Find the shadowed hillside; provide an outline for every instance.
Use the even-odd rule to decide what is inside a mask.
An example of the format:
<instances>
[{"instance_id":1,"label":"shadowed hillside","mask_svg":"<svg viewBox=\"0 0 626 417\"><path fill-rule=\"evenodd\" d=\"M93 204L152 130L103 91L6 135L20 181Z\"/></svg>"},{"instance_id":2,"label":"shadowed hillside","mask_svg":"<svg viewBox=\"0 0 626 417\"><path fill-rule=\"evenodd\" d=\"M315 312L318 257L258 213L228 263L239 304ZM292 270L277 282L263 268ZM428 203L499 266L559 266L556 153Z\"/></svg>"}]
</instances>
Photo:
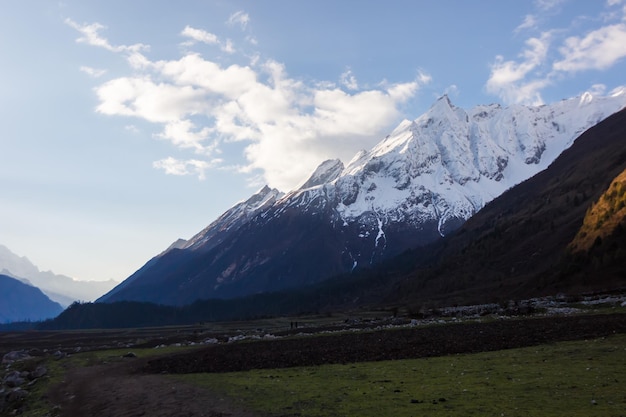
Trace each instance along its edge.
<instances>
[{"instance_id":1,"label":"shadowed hillside","mask_svg":"<svg viewBox=\"0 0 626 417\"><path fill-rule=\"evenodd\" d=\"M626 288L624 213L624 179L622 174L626 167L626 110L622 110L585 133L546 170L508 191L485 207L455 233L436 244L408 251L374 268L340 276L302 289L256 295L241 299L200 301L184 307L168 307L147 303L75 304L55 320L43 324L43 328L110 327L168 324L319 312L367 307L407 306L414 313L423 305L444 305L492 302L563 293L574 294L596 291L609 291ZM589 235L594 239L589 247Z\"/></svg>"},{"instance_id":2,"label":"shadowed hillside","mask_svg":"<svg viewBox=\"0 0 626 417\"><path fill-rule=\"evenodd\" d=\"M447 303L456 302L492 301L504 299L529 297L560 292L574 292L613 289L625 286L625 259L621 255L626 245L619 223L623 221L624 211L619 208L622 186L610 184L626 169L626 111L622 110L586 132L546 170L508 191L489 204L442 244L429 249L433 254L429 268L420 267L403 278L388 299L400 298L410 303L434 298ZM610 213L599 233L612 236L611 248L602 249L602 263L596 262L593 250L573 253L575 248L585 249L580 233L587 233L583 224L589 209L588 222L597 217L601 207L608 207L602 212ZM595 209L590 209L593 203L599 201Z\"/></svg>"},{"instance_id":3,"label":"shadowed hillside","mask_svg":"<svg viewBox=\"0 0 626 417\"><path fill-rule=\"evenodd\" d=\"M57 303L51 300L39 289L14 278L9 276L0 274L0 323L20 321L32 321L41 320L53 317L62 312L62 307Z\"/></svg>"}]
</instances>

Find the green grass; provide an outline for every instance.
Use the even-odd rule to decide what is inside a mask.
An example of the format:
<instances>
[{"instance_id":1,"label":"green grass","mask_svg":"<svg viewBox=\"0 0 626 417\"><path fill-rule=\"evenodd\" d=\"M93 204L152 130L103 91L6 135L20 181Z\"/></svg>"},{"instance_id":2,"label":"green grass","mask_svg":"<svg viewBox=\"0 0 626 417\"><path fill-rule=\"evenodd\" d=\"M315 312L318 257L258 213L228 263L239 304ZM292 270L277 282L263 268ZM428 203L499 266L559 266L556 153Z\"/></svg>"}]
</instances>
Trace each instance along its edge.
<instances>
[{"instance_id":1,"label":"green grass","mask_svg":"<svg viewBox=\"0 0 626 417\"><path fill-rule=\"evenodd\" d=\"M421 359L265 370L219 374L195 374L176 377L211 389L224 395L243 407L272 416L395 416L586 416L626 416L626 335L617 335L612 337L587 341L570 342L494 352Z\"/></svg>"},{"instance_id":2,"label":"green grass","mask_svg":"<svg viewBox=\"0 0 626 417\"><path fill-rule=\"evenodd\" d=\"M129 360L123 356L128 353L133 353L139 358L143 358L187 352L203 348L202 344L193 346L169 346L161 348L120 348L104 350L96 350L72 355L71 359L75 361L79 361L82 366L87 366Z\"/></svg>"},{"instance_id":3,"label":"green grass","mask_svg":"<svg viewBox=\"0 0 626 417\"><path fill-rule=\"evenodd\" d=\"M61 361L45 360L39 358L35 358L24 362L18 362L11 367L12 370L34 370L38 364L45 366L47 370L47 374L38 380L36 384L28 388L29 394L26 400L26 405L22 410L21 416L30 417L50 417L59 416L58 411L53 411L46 399L46 393L50 386L61 382L64 371ZM10 410L5 410L6 414L0 414L1 415L12 415Z\"/></svg>"}]
</instances>

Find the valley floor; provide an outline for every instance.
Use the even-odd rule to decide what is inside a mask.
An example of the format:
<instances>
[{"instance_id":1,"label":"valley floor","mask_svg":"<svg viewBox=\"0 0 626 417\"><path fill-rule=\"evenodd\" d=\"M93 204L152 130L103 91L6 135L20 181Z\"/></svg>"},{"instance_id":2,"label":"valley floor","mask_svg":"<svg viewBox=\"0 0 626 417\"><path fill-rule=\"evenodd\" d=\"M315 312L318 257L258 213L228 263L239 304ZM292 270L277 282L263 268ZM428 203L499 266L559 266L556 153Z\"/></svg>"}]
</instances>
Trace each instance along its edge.
<instances>
[{"instance_id":1,"label":"valley floor","mask_svg":"<svg viewBox=\"0 0 626 417\"><path fill-rule=\"evenodd\" d=\"M599 314L580 316L497 320L491 321L374 331L364 331L292 337L281 339L239 342L214 345L180 353L164 353L156 357L139 354L140 358L118 358L109 362L100 356L92 358L93 364L70 367L63 380L50 390L47 401L58 406L54 415L67 416L250 416L255 415L214 392L173 377L172 373L222 372L264 368L269 368L426 357L497 350L551 343L557 341L590 339L626 332L626 314Z\"/></svg>"}]
</instances>

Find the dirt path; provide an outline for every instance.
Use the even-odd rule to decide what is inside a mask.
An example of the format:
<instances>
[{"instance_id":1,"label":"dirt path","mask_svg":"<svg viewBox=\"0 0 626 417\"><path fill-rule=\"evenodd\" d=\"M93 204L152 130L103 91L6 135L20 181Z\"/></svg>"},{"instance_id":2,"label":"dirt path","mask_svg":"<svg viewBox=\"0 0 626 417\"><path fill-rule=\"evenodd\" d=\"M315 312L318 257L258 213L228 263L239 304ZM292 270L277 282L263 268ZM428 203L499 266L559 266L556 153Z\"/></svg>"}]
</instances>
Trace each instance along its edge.
<instances>
[{"instance_id":1,"label":"dirt path","mask_svg":"<svg viewBox=\"0 0 626 417\"><path fill-rule=\"evenodd\" d=\"M210 417L254 417L252 413L234 407L226 400L209 391L176 380L166 375L137 374L136 369L141 360L137 359L130 359L124 363L100 365L71 369L66 376L64 383L52 389L49 394L49 400L60 407L60 417L88 416L95 417L130 417L145 416L168 417L172 416L185 417L205 416Z\"/></svg>"}]
</instances>

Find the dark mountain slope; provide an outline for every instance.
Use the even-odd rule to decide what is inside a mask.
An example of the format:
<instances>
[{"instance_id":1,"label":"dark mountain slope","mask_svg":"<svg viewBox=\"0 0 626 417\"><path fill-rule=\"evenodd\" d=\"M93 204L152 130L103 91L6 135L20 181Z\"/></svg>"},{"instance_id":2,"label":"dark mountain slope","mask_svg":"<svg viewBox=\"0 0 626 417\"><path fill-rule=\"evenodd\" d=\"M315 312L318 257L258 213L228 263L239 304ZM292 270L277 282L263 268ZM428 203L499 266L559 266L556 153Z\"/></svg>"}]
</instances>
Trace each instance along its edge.
<instances>
[{"instance_id":1,"label":"dark mountain slope","mask_svg":"<svg viewBox=\"0 0 626 417\"><path fill-rule=\"evenodd\" d=\"M626 205L626 185L623 180L626 163L626 109L586 132L545 171L510 190L489 204L465 224L458 233L432 245L406 252L371 269L341 276L301 289L256 295L232 300L207 300L183 307L159 306L147 303L122 302L73 305L56 319L43 324L42 328L90 328L193 323L198 321L225 320L349 309L365 305L383 307L405 305L415 312L422 305L490 302L531 297L559 292L576 293L601 290L608 291L626 287L626 239L623 201ZM600 235L600 242L595 236L591 246L581 246L581 233L589 234L588 227ZM169 273L177 272L174 262ZM596 226L602 217L602 226Z\"/></svg>"},{"instance_id":2,"label":"dark mountain slope","mask_svg":"<svg viewBox=\"0 0 626 417\"><path fill-rule=\"evenodd\" d=\"M103 302L128 301L146 301L174 305L190 304L197 299L228 298L298 288L380 263L407 250L434 242L451 233L496 196L546 167L586 129L624 107L626 100L626 89L607 97L592 98L589 94L544 106L477 106L466 111L453 105L445 96L436 101L428 111L413 121L406 120L369 151L360 152L345 166L337 160L323 162L303 186L284 195L266 187L250 199L235 206L188 241L179 241L150 261L123 283L98 300Z\"/></svg>"},{"instance_id":3,"label":"dark mountain slope","mask_svg":"<svg viewBox=\"0 0 626 417\"><path fill-rule=\"evenodd\" d=\"M613 258L604 265L591 266L591 258L573 254L568 247L582 226L588 208L605 192L612 182L626 167L626 110L622 110L587 131L546 170L508 191L487 205L441 245L430 248L432 255L430 268L422 267L405 276L390 295L390 300L397 299L412 302L435 299L451 302L481 302L567 292L591 291L626 286L625 259ZM625 244L623 239L614 241L618 248Z\"/></svg>"},{"instance_id":4,"label":"dark mountain slope","mask_svg":"<svg viewBox=\"0 0 626 417\"><path fill-rule=\"evenodd\" d=\"M50 300L40 289L26 284L14 278L4 275L0 275L0 323L19 321L37 321L54 317L61 313L63 309L59 304Z\"/></svg>"},{"instance_id":5,"label":"dark mountain slope","mask_svg":"<svg viewBox=\"0 0 626 417\"><path fill-rule=\"evenodd\" d=\"M125 298L118 298L118 294L112 294L103 301L110 302L126 299L138 301L148 301L158 303L183 305L199 299L215 297L228 298L242 292L253 293L267 292L276 289L276 282L282 282L282 288L313 283L321 273L331 276L340 272L341 256L335 249L336 236L333 232L332 226L316 215L308 218L300 216L291 216L286 212L281 218L281 224L276 228L258 227L253 223L245 225L238 233L247 236L245 240L229 237L219 247L204 251L175 250L164 254L158 261L151 266L151 280L138 282L119 293ZM220 288L220 273L225 278L226 274L245 273L248 266L252 262L256 263L254 279L244 279ZM217 275L216 284L209 286L204 284L207 275ZM236 244L238 257L226 256L224 252L228 250ZM319 265L317 269L310 268L311 263ZM272 258L272 262L263 262L264 257L268 259ZM251 259L248 254L256 254ZM291 277L297 277L296 283Z\"/></svg>"}]
</instances>

